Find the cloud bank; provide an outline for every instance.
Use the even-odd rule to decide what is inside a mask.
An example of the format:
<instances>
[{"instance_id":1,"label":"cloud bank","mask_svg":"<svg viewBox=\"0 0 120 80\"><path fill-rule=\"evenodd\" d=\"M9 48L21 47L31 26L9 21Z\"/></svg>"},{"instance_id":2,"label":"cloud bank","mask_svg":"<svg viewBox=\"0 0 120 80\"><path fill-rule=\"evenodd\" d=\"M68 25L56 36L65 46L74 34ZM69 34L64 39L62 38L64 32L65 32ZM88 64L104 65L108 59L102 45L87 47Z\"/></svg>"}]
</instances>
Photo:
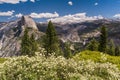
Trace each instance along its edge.
<instances>
[{"instance_id":1,"label":"cloud bank","mask_svg":"<svg viewBox=\"0 0 120 80\"><path fill-rule=\"evenodd\" d=\"M59 17L59 14L57 12L51 13L34 13L34 12L29 15L33 18L52 18Z\"/></svg>"},{"instance_id":2,"label":"cloud bank","mask_svg":"<svg viewBox=\"0 0 120 80\"><path fill-rule=\"evenodd\" d=\"M6 3L15 4L22 2L27 2L29 0L0 0L0 4ZM31 2L35 2L35 0L30 0Z\"/></svg>"},{"instance_id":3,"label":"cloud bank","mask_svg":"<svg viewBox=\"0 0 120 80\"><path fill-rule=\"evenodd\" d=\"M12 16L15 11L13 10L5 12L0 12L0 16Z\"/></svg>"},{"instance_id":4,"label":"cloud bank","mask_svg":"<svg viewBox=\"0 0 120 80\"><path fill-rule=\"evenodd\" d=\"M19 18L23 16L23 14L19 13L20 14L16 14L15 17Z\"/></svg>"},{"instance_id":5,"label":"cloud bank","mask_svg":"<svg viewBox=\"0 0 120 80\"><path fill-rule=\"evenodd\" d=\"M116 18L120 18L120 14L116 14L112 17Z\"/></svg>"},{"instance_id":6,"label":"cloud bank","mask_svg":"<svg viewBox=\"0 0 120 80\"><path fill-rule=\"evenodd\" d=\"M90 17L85 14L87 13L79 13L75 14L72 15L70 14L71 15L67 15L60 17L56 18L48 19L49 22L50 20L55 23L64 23L62 24L67 23L77 23L81 22L90 21L101 19L103 19L103 17L101 15L95 16Z\"/></svg>"}]
</instances>

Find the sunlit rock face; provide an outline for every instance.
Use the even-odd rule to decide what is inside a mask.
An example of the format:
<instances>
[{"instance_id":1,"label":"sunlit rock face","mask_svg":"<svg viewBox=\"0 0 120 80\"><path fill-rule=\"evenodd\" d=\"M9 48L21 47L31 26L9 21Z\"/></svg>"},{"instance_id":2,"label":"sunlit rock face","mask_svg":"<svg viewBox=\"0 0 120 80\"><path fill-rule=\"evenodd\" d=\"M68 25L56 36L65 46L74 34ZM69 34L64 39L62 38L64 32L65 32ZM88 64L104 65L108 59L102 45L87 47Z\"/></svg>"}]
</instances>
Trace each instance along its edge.
<instances>
[{"instance_id":1,"label":"sunlit rock face","mask_svg":"<svg viewBox=\"0 0 120 80\"><path fill-rule=\"evenodd\" d=\"M39 38L41 34L40 32L39 32L35 22L34 21L31 17L27 16L22 16L22 18L11 22L1 23L0 24L0 57L6 57L15 56L19 56L21 54L20 51L21 43L21 39L24 33L25 28L29 28L31 30L27 33L30 35L33 33L37 35L34 37Z\"/></svg>"},{"instance_id":2,"label":"sunlit rock face","mask_svg":"<svg viewBox=\"0 0 120 80\"><path fill-rule=\"evenodd\" d=\"M24 26L22 27L23 29L27 27L35 30L39 30L38 29L35 22L34 21L30 16L22 16L21 21L21 26Z\"/></svg>"}]
</instances>

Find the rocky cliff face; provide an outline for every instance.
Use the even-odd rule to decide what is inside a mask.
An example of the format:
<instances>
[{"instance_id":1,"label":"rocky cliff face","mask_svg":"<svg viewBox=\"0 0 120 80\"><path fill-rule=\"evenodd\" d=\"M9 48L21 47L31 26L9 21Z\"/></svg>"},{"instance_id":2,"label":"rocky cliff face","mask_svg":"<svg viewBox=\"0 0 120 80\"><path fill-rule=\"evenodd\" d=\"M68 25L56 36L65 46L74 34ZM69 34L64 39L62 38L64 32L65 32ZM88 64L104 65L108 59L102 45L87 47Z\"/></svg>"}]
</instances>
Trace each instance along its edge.
<instances>
[{"instance_id":1,"label":"rocky cliff face","mask_svg":"<svg viewBox=\"0 0 120 80\"><path fill-rule=\"evenodd\" d=\"M20 19L15 21L5 23L1 23L0 26L0 57L16 56L20 55L20 49L21 45L20 47L21 41L21 37L23 36L25 28L29 28L30 29L29 34L30 36L32 33L36 34L36 38L39 38L37 37L41 36L42 33L39 32L35 22L34 23L33 19L28 16L24 16Z\"/></svg>"},{"instance_id":2,"label":"rocky cliff face","mask_svg":"<svg viewBox=\"0 0 120 80\"><path fill-rule=\"evenodd\" d=\"M20 25L21 25L23 29L27 27L35 30L39 30L38 29L35 22L34 21L30 16L22 16L20 23Z\"/></svg>"}]
</instances>

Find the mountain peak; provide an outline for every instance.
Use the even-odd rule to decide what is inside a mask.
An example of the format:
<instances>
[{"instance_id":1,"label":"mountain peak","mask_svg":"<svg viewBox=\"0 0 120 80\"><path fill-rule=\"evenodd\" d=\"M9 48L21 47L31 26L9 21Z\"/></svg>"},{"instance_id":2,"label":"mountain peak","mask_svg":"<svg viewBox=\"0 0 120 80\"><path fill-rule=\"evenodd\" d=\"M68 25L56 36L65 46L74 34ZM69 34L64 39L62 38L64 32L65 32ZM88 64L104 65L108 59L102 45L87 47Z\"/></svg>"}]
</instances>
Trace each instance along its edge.
<instances>
[{"instance_id":1,"label":"mountain peak","mask_svg":"<svg viewBox=\"0 0 120 80\"><path fill-rule=\"evenodd\" d=\"M29 16L22 16L21 21L21 27L22 25L24 29L26 27L31 28L37 30L38 30L38 29L34 20Z\"/></svg>"},{"instance_id":2,"label":"mountain peak","mask_svg":"<svg viewBox=\"0 0 120 80\"><path fill-rule=\"evenodd\" d=\"M22 53L20 52L21 46L21 38L23 37L25 28L28 28L28 35L31 36L31 34L34 34L35 39L42 38L40 37L44 34L43 33L39 31L35 22L30 16L22 16L21 19L20 19L13 21L5 23L0 23L0 57L16 56L20 55Z\"/></svg>"}]
</instances>

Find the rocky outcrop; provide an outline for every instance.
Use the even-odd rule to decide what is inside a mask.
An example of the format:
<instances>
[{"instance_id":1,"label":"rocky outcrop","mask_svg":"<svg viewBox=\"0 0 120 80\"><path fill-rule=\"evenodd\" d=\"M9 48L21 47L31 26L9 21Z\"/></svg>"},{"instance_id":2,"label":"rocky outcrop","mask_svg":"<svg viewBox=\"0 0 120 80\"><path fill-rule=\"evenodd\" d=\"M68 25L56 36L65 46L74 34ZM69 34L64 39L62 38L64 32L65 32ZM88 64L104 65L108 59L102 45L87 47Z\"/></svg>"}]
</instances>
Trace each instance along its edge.
<instances>
[{"instance_id":1,"label":"rocky outcrop","mask_svg":"<svg viewBox=\"0 0 120 80\"><path fill-rule=\"evenodd\" d=\"M35 30L39 30L38 29L35 22L34 21L30 16L22 16L20 23L20 25L22 26L22 30L23 29L27 27Z\"/></svg>"},{"instance_id":2,"label":"rocky outcrop","mask_svg":"<svg viewBox=\"0 0 120 80\"><path fill-rule=\"evenodd\" d=\"M35 22L34 21L31 17L27 16L23 16L22 18L15 21L5 23L1 23L0 28L0 57L5 57L14 56L18 56L22 53L20 53L21 41L21 37L23 36L25 28L29 28L29 35L33 34L37 35L35 36L37 40L43 33L39 32Z\"/></svg>"}]
</instances>

